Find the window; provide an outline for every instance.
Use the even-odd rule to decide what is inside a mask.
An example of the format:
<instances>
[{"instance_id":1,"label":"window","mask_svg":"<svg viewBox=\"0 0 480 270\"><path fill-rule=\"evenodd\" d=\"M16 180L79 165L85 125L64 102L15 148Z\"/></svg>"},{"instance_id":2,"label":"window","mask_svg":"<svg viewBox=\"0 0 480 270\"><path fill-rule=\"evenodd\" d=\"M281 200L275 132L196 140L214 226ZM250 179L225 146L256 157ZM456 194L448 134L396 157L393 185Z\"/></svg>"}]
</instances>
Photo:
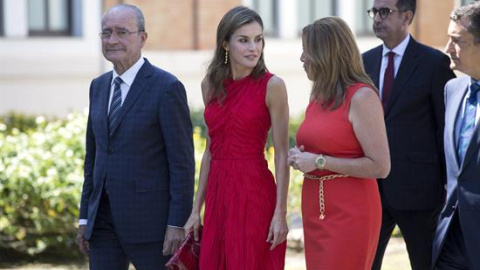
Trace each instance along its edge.
<instances>
[{"instance_id":1,"label":"window","mask_svg":"<svg viewBox=\"0 0 480 270\"><path fill-rule=\"evenodd\" d=\"M264 26L264 31L266 35L273 36L278 36L279 29L278 16L278 7L277 0L253 0L253 9L259 14L262 19Z\"/></svg>"},{"instance_id":2,"label":"window","mask_svg":"<svg viewBox=\"0 0 480 270\"><path fill-rule=\"evenodd\" d=\"M303 27L309 24L314 22L314 21L323 17L332 16L338 15L337 9L337 5L336 0L323 1L313 0L298 0L298 27L299 27L298 32L301 33Z\"/></svg>"},{"instance_id":3,"label":"window","mask_svg":"<svg viewBox=\"0 0 480 270\"><path fill-rule=\"evenodd\" d=\"M4 13L3 4L3 0L0 0L0 36L4 36Z\"/></svg>"},{"instance_id":4,"label":"window","mask_svg":"<svg viewBox=\"0 0 480 270\"><path fill-rule=\"evenodd\" d=\"M475 2L477 0L461 0L461 4L462 6L472 2Z\"/></svg>"},{"instance_id":5,"label":"window","mask_svg":"<svg viewBox=\"0 0 480 270\"><path fill-rule=\"evenodd\" d=\"M368 10L373 7L374 1L375 0L363 0L356 2L359 6L359 11L357 15L355 25L355 29L351 29L358 35L373 35L372 24L373 26L373 21L367 14L367 10Z\"/></svg>"},{"instance_id":6,"label":"window","mask_svg":"<svg viewBox=\"0 0 480 270\"><path fill-rule=\"evenodd\" d=\"M68 36L72 35L72 16L71 12L72 2L71 0L28 0L28 27L30 36Z\"/></svg>"}]
</instances>

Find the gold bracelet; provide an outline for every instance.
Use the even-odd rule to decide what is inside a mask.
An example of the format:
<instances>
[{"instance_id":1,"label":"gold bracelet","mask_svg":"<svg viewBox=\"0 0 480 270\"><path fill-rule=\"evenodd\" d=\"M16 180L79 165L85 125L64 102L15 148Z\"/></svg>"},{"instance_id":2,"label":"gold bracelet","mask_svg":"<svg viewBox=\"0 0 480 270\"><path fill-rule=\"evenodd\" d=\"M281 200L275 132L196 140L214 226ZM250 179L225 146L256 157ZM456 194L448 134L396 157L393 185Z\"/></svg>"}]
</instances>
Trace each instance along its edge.
<instances>
[{"instance_id":1,"label":"gold bracelet","mask_svg":"<svg viewBox=\"0 0 480 270\"><path fill-rule=\"evenodd\" d=\"M325 205L324 188L324 184L323 182L327 180L331 180L336 178L349 177L348 175L340 174L335 174L327 175L320 177L313 175L307 174L303 174L306 179L314 180L318 180L319 182L319 206L320 214L319 219L323 220L324 218L325 220Z\"/></svg>"}]
</instances>

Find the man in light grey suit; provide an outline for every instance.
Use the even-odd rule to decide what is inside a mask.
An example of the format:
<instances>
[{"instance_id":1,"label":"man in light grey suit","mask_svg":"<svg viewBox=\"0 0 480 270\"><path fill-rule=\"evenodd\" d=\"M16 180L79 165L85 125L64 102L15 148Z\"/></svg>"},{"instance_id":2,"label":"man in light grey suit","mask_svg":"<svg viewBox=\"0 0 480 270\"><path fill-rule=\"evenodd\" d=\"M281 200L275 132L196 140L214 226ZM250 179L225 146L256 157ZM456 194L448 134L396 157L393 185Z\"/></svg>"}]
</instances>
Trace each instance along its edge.
<instances>
[{"instance_id":1,"label":"man in light grey suit","mask_svg":"<svg viewBox=\"0 0 480 270\"><path fill-rule=\"evenodd\" d=\"M448 33L450 38L445 51L452 57L451 67L468 75L459 78L450 80L445 87L445 103L446 107L445 120L444 143L447 171L447 199L446 204L441 213L433 245L433 265L439 270L461 269L480 270L480 126L479 122L480 114L480 19L480 0L457 9L452 12Z\"/></svg>"}]
</instances>

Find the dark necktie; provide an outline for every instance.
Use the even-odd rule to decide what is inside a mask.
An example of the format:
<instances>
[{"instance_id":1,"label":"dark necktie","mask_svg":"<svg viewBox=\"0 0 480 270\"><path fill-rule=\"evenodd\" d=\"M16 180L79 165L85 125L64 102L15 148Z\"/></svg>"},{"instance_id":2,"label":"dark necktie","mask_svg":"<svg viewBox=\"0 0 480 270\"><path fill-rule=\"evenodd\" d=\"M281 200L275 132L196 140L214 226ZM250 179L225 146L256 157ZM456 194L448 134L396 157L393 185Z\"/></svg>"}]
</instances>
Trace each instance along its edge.
<instances>
[{"instance_id":1,"label":"dark necktie","mask_svg":"<svg viewBox=\"0 0 480 270\"><path fill-rule=\"evenodd\" d=\"M457 150L460 163L462 163L469 144L471 140L475 126L475 120L477 105L478 104L477 95L480 89L480 85L476 83L472 83L470 87L470 94L465 103L465 110L460 129L459 138L460 136Z\"/></svg>"},{"instance_id":2,"label":"dark necktie","mask_svg":"<svg viewBox=\"0 0 480 270\"><path fill-rule=\"evenodd\" d=\"M384 74L383 88L382 91L382 103L384 108L386 108L391 89L393 85L394 79L394 58L395 54L393 51L389 51L391 52L388 52L388 62L387 67Z\"/></svg>"},{"instance_id":3,"label":"dark necktie","mask_svg":"<svg viewBox=\"0 0 480 270\"><path fill-rule=\"evenodd\" d=\"M113 128L117 120L121 108L122 102L121 87L120 87L123 81L120 77L116 77L114 81L114 88L113 95L110 107L109 116L109 134L112 135Z\"/></svg>"}]
</instances>

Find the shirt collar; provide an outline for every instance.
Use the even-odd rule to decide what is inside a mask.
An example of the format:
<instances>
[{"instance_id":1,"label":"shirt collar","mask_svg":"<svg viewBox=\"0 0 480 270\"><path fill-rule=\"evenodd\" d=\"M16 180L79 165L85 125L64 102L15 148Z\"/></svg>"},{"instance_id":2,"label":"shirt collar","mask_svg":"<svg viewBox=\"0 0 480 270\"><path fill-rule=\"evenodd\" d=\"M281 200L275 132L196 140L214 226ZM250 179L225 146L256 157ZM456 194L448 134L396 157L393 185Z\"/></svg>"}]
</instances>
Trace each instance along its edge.
<instances>
[{"instance_id":1,"label":"shirt collar","mask_svg":"<svg viewBox=\"0 0 480 270\"><path fill-rule=\"evenodd\" d=\"M125 83L129 88L132 84L138 72L142 66L145 62L144 58L140 57L138 61L121 75L120 76L124 84ZM111 85L115 84L114 83L114 80L118 75L114 69L113 71Z\"/></svg>"},{"instance_id":2,"label":"shirt collar","mask_svg":"<svg viewBox=\"0 0 480 270\"><path fill-rule=\"evenodd\" d=\"M476 81L472 78L471 77L470 84L468 89L469 93L471 90L471 86L474 84L476 84L480 86L480 80ZM479 92L478 90L477 95L480 94L480 90Z\"/></svg>"},{"instance_id":3,"label":"shirt collar","mask_svg":"<svg viewBox=\"0 0 480 270\"><path fill-rule=\"evenodd\" d=\"M394 48L391 50L384 45L383 46L383 52L382 54L384 57L387 56L388 52L393 51L396 55L403 56L410 40L410 35L408 34L403 41Z\"/></svg>"}]
</instances>

